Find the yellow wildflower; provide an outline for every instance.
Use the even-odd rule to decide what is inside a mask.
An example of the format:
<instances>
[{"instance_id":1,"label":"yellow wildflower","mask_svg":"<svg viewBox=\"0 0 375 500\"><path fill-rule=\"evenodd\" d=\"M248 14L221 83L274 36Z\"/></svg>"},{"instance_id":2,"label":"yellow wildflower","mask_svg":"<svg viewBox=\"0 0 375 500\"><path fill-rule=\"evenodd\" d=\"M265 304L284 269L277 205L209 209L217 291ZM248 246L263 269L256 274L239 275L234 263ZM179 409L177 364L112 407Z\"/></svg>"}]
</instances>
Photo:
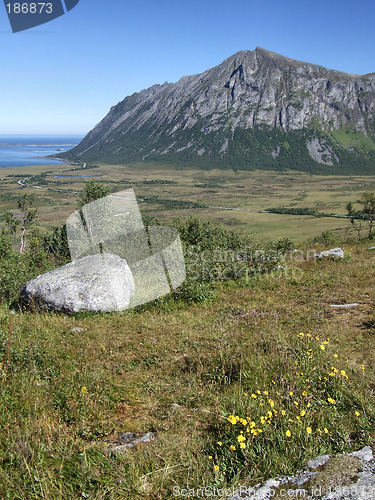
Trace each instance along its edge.
<instances>
[{"instance_id":1,"label":"yellow wildflower","mask_svg":"<svg viewBox=\"0 0 375 500\"><path fill-rule=\"evenodd\" d=\"M309 435L310 433L311 435L312 431L311 427L307 427L306 431Z\"/></svg>"},{"instance_id":2,"label":"yellow wildflower","mask_svg":"<svg viewBox=\"0 0 375 500\"><path fill-rule=\"evenodd\" d=\"M218 465L214 465L214 470L217 471L219 470L219 466Z\"/></svg>"},{"instance_id":3,"label":"yellow wildflower","mask_svg":"<svg viewBox=\"0 0 375 500\"><path fill-rule=\"evenodd\" d=\"M289 437L291 437L291 433L288 429L286 432L286 436Z\"/></svg>"}]
</instances>

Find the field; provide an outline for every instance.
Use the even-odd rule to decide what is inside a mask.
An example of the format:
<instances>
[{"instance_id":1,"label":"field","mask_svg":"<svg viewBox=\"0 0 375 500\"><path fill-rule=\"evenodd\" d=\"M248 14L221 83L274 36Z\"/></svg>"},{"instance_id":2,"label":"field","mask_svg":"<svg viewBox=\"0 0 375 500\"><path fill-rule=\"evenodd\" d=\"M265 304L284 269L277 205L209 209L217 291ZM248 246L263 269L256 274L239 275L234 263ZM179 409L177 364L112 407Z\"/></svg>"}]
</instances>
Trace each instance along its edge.
<instances>
[{"instance_id":1,"label":"field","mask_svg":"<svg viewBox=\"0 0 375 500\"><path fill-rule=\"evenodd\" d=\"M350 225L346 219L288 214L262 213L270 208L311 209L318 213L345 215L345 204L350 201L355 203L363 191L375 189L375 177L315 176L294 172L282 173L259 171L255 172L187 169L173 170L162 165L141 165L113 166L107 165L83 168L78 166L63 164L52 166L1 168L1 187L0 214L6 209L16 210L18 194L31 192L35 193L41 227L62 225L75 208L76 199L85 179L81 175L93 176L101 182L106 183L113 192L134 187L141 212L166 220L182 215L196 214L203 219L223 224L234 229L240 229L259 235L267 241L274 240L282 236L297 240L304 240L324 231L330 230L343 235Z\"/></svg>"},{"instance_id":2,"label":"field","mask_svg":"<svg viewBox=\"0 0 375 500\"><path fill-rule=\"evenodd\" d=\"M362 192L375 189L374 177L322 177L293 173L172 170L156 165L141 170L139 165L86 167L63 164L56 167L2 169L0 211L16 209L19 194L35 192L40 224L45 229L63 224L74 208L85 179L81 177L54 177L64 175L95 175L114 192L134 187L142 213L168 221L179 215L198 215L204 220L222 223L227 229L254 233L262 238L234 235L194 220L181 222L181 237L186 247L187 281L175 292L144 306L114 314L81 313L69 315L30 309L14 298L26 281L57 264L59 258L37 245L20 256L4 236L0 241L0 343L0 498L6 500L59 500L88 498L94 500L165 500L175 498L179 492L208 487L212 489L248 487L275 476L292 474L318 455L357 450L368 444L375 450L374 418L375 323L374 304L375 252L367 238L356 241L348 220L326 214L344 215L346 202L356 203ZM115 453L124 432L138 437L152 431L153 441ZM344 248L345 259L313 259L315 252L334 245ZM280 207L299 210L310 209L311 216L262 212ZM189 254L189 236L195 236L202 248ZM291 237L299 251L288 252L290 242L274 242L280 237ZM331 481L347 481L346 470L341 470ZM331 307L356 303L351 307Z\"/></svg>"},{"instance_id":3,"label":"field","mask_svg":"<svg viewBox=\"0 0 375 500\"><path fill-rule=\"evenodd\" d=\"M299 270L295 278L285 274L217 284L214 300L201 304L172 304L168 301L124 313L68 316L50 313L11 310L5 305L0 306L0 395L2 402L0 418L0 498L5 499L133 499L164 500L173 497L174 488L250 486L275 475L293 473L315 455L353 450L374 443L374 344L375 322L373 303L374 258L366 243L343 246L347 254L343 262L306 260L289 264ZM157 433L154 441L116 455L110 451L121 432L145 433L151 431ZM349 309L333 309L330 304L359 303ZM245 449L240 448L241 431L246 434Z\"/></svg>"}]
</instances>

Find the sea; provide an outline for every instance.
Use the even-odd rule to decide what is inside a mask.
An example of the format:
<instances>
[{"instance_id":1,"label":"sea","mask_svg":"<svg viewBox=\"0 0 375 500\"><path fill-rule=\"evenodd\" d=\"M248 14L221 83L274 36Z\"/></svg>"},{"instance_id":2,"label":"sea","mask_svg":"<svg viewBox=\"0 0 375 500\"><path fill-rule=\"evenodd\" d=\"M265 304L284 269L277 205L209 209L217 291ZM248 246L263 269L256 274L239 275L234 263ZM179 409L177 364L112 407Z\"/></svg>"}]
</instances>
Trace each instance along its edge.
<instances>
[{"instance_id":1,"label":"sea","mask_svg":"<svg viewBox=\"0 0 375 500\"><path fill-rule=\"evenodd\" d=\"M15 167L32 165L57 164L61 164L61 161L49 159L43 157L67 151L75 146L82 140L84 136L70 135L0 135L0 168L9 167Z\"/></svg>"}]
</instances>

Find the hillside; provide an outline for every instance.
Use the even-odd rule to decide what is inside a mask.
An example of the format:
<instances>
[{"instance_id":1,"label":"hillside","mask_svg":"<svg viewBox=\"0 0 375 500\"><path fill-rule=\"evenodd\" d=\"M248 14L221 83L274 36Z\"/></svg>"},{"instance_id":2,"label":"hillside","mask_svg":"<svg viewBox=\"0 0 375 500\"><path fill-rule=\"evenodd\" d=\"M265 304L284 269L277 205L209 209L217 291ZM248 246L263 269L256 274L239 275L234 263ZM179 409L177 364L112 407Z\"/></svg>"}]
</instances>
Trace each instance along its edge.
<instances>
[{"instance_id":1,"label":"hillside","mask_svg":"<svg viewBox=\"0 0 375 500\"><path fill-rule=\"evenodd\" d=\"M201 168L268 169L293 169L316 173L375 173L375 75L351 75L304 62L296 61L261 48L250 51L239 51L219 65L200 74L181 78L178 82L156 85L127 97L111 109L107 115L82 141L78 146L59 157L115 164L123 164L136 161L168 163L181 166L197 166Z\"/></svg>"},{"instance_id":2,"label":"hillside","mask_svg":"<svg viewBox=\"0 0 375 500\"><path fill-rule=\"evenodd\" d=\"M96 498L162 500L173 498L174 487L231 487L235 485L253 485L268 478L293 473L317 455L353 451L374 442L374 322L373 293L374 263L369 241L343 245L346 257L343 261L313 261L305 248L305 260L288 258L284 271L243 280L216 282L214 300L199 303L172 302L169 297L145 308L111 315L93 314L70 316L52 313L11 310L4 302L0 306L0 390L3 403L0 418L0 497L10 499L44 498L63 499ZM125 432L141 435L151 431L157 434L154 441L116 455L111 450ZM332 304L355 303L359 305L351 308L331 308ZM245 448L240 448L241 431L246 437Z\"/></svg>"}]
</instances>

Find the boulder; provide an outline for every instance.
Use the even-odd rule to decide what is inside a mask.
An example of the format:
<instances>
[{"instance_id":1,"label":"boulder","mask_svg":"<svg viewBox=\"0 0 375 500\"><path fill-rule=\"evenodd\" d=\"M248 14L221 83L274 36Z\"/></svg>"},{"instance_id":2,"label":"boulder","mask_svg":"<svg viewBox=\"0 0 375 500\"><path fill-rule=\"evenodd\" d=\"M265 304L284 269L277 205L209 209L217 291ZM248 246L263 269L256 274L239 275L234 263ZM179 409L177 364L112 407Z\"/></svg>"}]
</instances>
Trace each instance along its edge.
<instances>
[{"instance_id":1,"label":"boulder","mask_svg":"<svg viewBox=\"0 0 375 500\"><path fill-rule=\"evenodd\" d=\"M334 456L328 455L323 455L308 461L305 470L297 472L295 476L285 476L269 479L252 487L245 487L241 486L232 488L236 494L225 500L264 500L290 498L312 500L318 499L325 500L367 500L374 497L375 485L375 463L372 448L367 446L358 451L350 453L345 453Z\"/></svg>"},{"instance_id":2,"label":"boulder","mask_svg":"<svg viewBox=\"0 0 375 500\"><path fill-rule=\"evenodd\" d=\"M339 248L334 248L324 251L322 251L314 255L314 258L333 257L338 258L344 258L344 253L343 249Z\"/></svg>"},{"instance_id":3,"label":"boulder","mask_svg":"<svg viewBox=\"0 0 375 500\"><path fill-rule=\"evenodd\" d=\"M21 296L25 302L32 306L36 306L45 309L71 313L81 311L113 312L123 310L128 308L135 291L135 284L131 270L125 260L116 255L104 253L80 258L68 264L39 276L27 283L21 292Z\"/></svg>"}]
</instances>

